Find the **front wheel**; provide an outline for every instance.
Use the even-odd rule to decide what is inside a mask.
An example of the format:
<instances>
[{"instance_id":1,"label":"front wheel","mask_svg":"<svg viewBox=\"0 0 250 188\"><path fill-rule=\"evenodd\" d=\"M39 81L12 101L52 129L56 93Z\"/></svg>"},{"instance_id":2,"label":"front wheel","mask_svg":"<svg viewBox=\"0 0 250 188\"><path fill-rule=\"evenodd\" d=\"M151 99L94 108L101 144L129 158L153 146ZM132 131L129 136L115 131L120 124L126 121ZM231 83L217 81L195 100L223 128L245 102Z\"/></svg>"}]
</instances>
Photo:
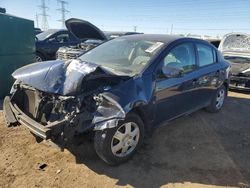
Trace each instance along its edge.
<instances>
[{"instance_id":1,"label":"front wheel","mask_svg":"<svg viewBox=\"0 0 250 188\"><path fill-rule=\"evenodd\" d=\"M95 150L99 157L107 163L112 165L116 165L124 162L130 159L134 155L136 151L143 142L144 132L144 128L143 123L139 116L131 113L127 115L126 119L124 121L120 121L117 127L96 132L94 140Z\"/></svg>"},{"instance_id":2,"label":"front wheel","mask_svg":"<svg viewBox=\"0 0 250 188\"><path fill-rule=\"evenodd\" d=\"M45 59L41 54L37 52L36 54L35 61L37 62L41 62L45 60Z\"/></svg>"},{"instance_id":3,"label":"front wheel","mask_svg":"<svg viewBox=\"0 0 250 188\"><path fill-rule=\"evenodd\" d=\"M225 99L227 95L227 91L225 86L223 84L216 92L216 94L214 95L210 105L205 109L208 111L214 113L220 111L223 106Z\"/></svg>"}]
</instances>

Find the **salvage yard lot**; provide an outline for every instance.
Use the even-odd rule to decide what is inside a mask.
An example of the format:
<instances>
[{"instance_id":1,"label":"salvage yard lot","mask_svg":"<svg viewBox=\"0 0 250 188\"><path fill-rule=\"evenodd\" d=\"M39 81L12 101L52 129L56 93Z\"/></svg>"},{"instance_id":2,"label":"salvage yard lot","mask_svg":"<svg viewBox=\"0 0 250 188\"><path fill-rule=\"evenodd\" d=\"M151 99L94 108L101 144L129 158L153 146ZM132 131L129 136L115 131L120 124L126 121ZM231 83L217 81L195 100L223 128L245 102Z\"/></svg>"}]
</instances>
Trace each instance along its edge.
<instances>
[{"instance_id":1,"label":"salvage yard lot","mask_svg":"<svg viewBox=\"0 0 250 188\"><path fill-rule=\"evenodd\" d=\"M45 143L36 143L35 138L23 126L14 128L6 128L4 124L2 112L0 112L0 187L113 187L117 186L140 187L158 187L193 186L197 187L204 186L218 186L249 187L250 179L250 94L230 92L225 105L221 112L215 114L211 114L201 110L189 116L181 118L172 122L168 125L157 129L153 135L131 161L122 165L115 167L108 166L97 157L90 141L86 140L76 145L70 145L62 152L56 148ZM38 167L45 164L43 170Z\"/></svg>"}]
</instances>

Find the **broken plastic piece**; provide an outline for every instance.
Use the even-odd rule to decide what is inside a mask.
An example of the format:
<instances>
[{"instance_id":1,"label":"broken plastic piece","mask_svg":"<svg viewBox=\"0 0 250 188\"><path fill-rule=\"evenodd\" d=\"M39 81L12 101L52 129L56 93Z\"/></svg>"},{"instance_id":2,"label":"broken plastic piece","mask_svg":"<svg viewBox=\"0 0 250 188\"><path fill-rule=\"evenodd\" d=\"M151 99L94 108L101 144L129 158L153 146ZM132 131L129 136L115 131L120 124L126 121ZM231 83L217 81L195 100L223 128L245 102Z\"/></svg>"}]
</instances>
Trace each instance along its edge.
<instances>
[{"instance_id":1,"label":"broken plastic piece","mask_svg":"<svg viewBox=\"0 0 250 188\"><path fill-rule=\"evenodd\" d=\"M115 100L108 96L103 94L100 94L97 100L101 102L98 107L96 111L95 115L92 121L93 124L95 124L95 130L101 130L109 128L112 128L117 126L119 120L121 120L125 118L125 113L123 109Z\"/></svg>"}]
</instances>

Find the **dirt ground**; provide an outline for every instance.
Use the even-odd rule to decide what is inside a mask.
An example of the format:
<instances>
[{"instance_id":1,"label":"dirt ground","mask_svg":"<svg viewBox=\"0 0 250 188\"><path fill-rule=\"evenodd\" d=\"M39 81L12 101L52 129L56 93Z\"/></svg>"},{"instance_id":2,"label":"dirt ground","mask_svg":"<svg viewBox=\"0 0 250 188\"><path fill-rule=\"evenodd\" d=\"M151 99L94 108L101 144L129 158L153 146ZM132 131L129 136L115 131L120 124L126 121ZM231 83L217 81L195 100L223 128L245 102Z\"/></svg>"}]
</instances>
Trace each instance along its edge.
<instances>
[{"instance_id":1,"label":"dirt ground","mask_svg":"<svg viewBox=\"0 0 250 188\"><path fill-rule=\"evenodd\" d=\"M222 111L216 114L211 114L201 110L189 116L181 118L172 122L167 125L156 130L152 138L141 148L139 152L132 160L125 164L115 167L111 167L102 162L95 153L92 142L86 140L81 144L69 146L64 152L46 143L36 143L35 138L23 126L12 128L6 128L4 124L2 113L0 113L0 187L110 187L115 187L119 186L136 187L142 188L147 187L210 187L218 186L233 187L250 187L250 94L246 94L231 92ZM42 165L43 169L38 168Z\"/></svg>"}]
</instances>

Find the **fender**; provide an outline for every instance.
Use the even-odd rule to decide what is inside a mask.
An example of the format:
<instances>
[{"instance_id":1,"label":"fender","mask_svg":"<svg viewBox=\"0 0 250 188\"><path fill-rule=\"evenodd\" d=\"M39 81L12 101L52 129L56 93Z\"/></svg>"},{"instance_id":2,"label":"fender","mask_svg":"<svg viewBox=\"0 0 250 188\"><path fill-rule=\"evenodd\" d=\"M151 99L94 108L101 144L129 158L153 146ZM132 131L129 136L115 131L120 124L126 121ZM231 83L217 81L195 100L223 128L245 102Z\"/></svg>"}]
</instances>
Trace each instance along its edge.
<instances>
[{"instance_id":1,"label":"fender","mask_svg":"<svg viewBox=\"0 0 250 188\"><path fill-rule=\"evenodd\" d=\"M149 82L145 82L139 77L135 79L132 78L128 80L120 86L114 88L107 92L98 95L95 99L98 103L97 111L92 122L95 125L94 130L101 130L109 128L113 128L117 126L119 121L124 119L128 113L134 112L138 114L145 124L145 126L149 125L154 119L153 114L154 109L148 105L151 101L151 98L148 96L152 96L151 93L145 93L146 89L142 87L153 87L143 83L151 83Z\"/></svg>"}]
</instances>

